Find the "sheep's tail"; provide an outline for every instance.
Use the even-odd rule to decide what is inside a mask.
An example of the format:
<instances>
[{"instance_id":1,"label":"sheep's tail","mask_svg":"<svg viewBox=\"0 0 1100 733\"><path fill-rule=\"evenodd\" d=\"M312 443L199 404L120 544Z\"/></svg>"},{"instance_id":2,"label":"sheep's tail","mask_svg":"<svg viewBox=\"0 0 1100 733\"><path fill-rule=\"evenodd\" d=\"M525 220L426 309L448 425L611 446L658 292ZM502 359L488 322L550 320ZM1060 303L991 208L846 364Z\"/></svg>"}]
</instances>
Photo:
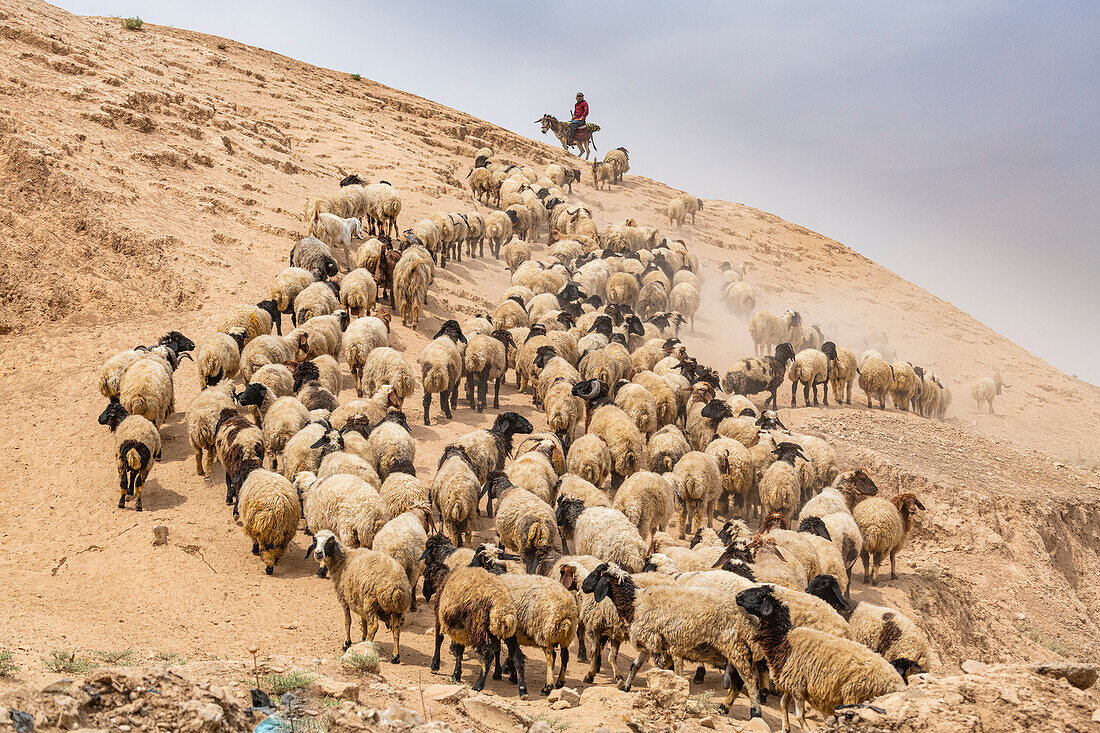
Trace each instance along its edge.
<instances>
[{"instance_id":1,"label":"sheep's tail","mask_svg":"<svg viewBox=\"0 0 1100 733\"><path fill-rule=\"evenodd\" d=\"M490 609L489 614L489 631L495 636L500 639L506 639L515 635L517 624L517 619L514 608L505 610L500 604L494 603Z\"/></svg>"},{"instance_id":2,"label":"sheep's tail","mask_svg":"<svg viewBox=\"0 0 1100 733\"><path fill-rule=\"evenodd\" d=\"M318 198L307 200L307 203L305 215L305 221L310 224L319 218L320 208L320 199Z\"/></svg>"},{"instance_id":3,"label":"sheep's tail","mask_svg":"<svg viewBox=\"0 0 1100 733\"><path fill-rule=\"evenodd\" d=\"M551 542L546 535L545 528L541 523L535 523L529 529L526 537L529 546L537 548L550 546Z\"/></svg>"},{"instance_id":4,"label":"sheep's tail","mask_svg":"<svg viewBox=\"0 0 1100 733\"><path fill-rule=\"evenodd\" d=\"M577 620L571 617L566 617L558 620L554 628L553 638L560 640L562 646L568 646L574 639L576 634Z\"/></svg>"},{"instance_id":5,"label":"sheep's tail","mask_svg":"<svg viewBox=\"0 0 1100 733\"><path fill-rule=\"evenodd\" d=\"M451 509L450 516L451 514L451 520L455 522L461 522L465 520L467 514L461 506L456 503Z\"/></svg>"}]
</instances>

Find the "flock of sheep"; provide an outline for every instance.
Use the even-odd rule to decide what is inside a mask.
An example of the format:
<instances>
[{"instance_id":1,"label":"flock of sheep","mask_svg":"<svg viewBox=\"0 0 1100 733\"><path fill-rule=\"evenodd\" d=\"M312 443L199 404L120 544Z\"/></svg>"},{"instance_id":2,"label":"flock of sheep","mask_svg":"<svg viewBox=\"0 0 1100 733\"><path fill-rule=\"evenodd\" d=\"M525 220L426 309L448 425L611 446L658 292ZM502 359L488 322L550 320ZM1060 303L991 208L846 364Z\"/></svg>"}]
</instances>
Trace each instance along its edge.
<instances>
[{"instance_id":1,"label":"flock of sheep","mask_svg":"<svg viewBox=\"0 0 1100 733\"><path fill-rule=\"evenodd\" d=\"M526 694L522 646L542 651L547 666L543 695L564 684L574 640L589 684L601 673L605 650L612 678L628 691L646 660L681 673L685 661L696 664L695 682L704 683L707 665L721 672L724 713L743 690L758 717L763 689L779 690L786 731L790 700L801 722L806 703L824 715L902 687L908 674L929 668L928 643L918 626L896 610L851 599L852 568L862 558L864 583L878 583L880 564L904 548L913 512L925 509L913 493L883 499L866 469L841 470L835 449L819 437L788 431L772 408L785 377L816 399L819 384L848 403L856 376L867 396L942 417L951 395L933 375L870 350L860 358L802 325L797 313L754 315L749 326L760 355L736 362L723 376L688 352L676 333L698 310L704 273L696 254L631 219L601 228L561 187L580 179L576 172L551 164L544 173L500 162L483 148L469 176L472 191L502 211L433 214L399 234L400 197L392 185L346 178L337 192L308 201L308 236L295 245L267 300L230 309L217 331L197 345L178 332L111 357L102 369L98 386L110 403L99 419L115 433L121 509L131 500L140 512L142 487L161 450L159 427L175 411L173 374L185 357L194 359L202 389L186 410L197 473L209 480L215 459L224 469L227 501L270 575L300 528L312 537L308 552L332 581L344 615L344 647L352 644L352 616L360 617L363 637L373 640L381 621L392 631L395 664L407 613L416 609L417 584L434 611L434 671L440 667L442 641L449 639L457 682L467 649L481 666L473 689L506 675ZM491 313L443 323L415 363L389 345L390 308L414 329L436 272L450 260L484 255L484 239L511 270L511 286ZM460 408L485 411L508 377L545 415L545 432L514 411L498 413L491 428L471 431L443 448L430 481L416 474L417 441L401 407L420 385L425 426L431 423L433 398L447 420ZM480 514L492 519L498 541L475 544ZM623 149L604 179L594 167L594 182L619 180L628 167ZM703 207L686 194L669 211L671 221ZM620 646L628 640L638 653L624 674L616 662ZM724 287L742 284L745 269L722 265ZM353 379L356 397L342 401L342 357ZM544 227L549 237L543 260L531 255ZM747 397L769 392L762 410ZM349 250L365 226L370 239Z\"/></svg>"}]
</instances>

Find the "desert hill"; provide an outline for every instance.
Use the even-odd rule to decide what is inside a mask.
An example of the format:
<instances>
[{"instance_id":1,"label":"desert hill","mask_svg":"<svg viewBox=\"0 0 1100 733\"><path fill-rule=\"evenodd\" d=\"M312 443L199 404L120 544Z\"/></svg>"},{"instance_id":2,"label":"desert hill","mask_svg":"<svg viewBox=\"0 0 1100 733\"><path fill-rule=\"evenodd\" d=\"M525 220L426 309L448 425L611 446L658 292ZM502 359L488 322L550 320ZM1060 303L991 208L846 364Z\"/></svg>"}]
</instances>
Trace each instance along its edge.
<instances>
[{"instance_id":1,"label":"desert hill","mask_svg":"<svg viewBox=\"0 0 1100 733\"><path fill-rule=\"evenodd\" d=\"M0 649L13 649L26 671L42 676L39 656L54 648L159 650L198 659L244 658L245 641L296 659L332 658L341 618L328 582L314 578L299 536L274 581L262 575L224 505L218 473L211 487L195 476L182 411L166 423L165 448L140 514L113 508L117 480L107 432L94 422L103 402L94 378L105 358L175 327L198 340L214 330L228 306L261 300L303 229L305 198L333 190L346 173L390 181L402 194L401 228L432 211L482 210L464 184L474 151L484 145L516 164L568 163L586 171L574 192L602 225L629 217L666 230L665 205L677 190L644 177L646 162L664 151L633 150L625 184L597 193L587 169L550 142L526 138L416 96L225 39L151 24L130 32L117 19L79 17L34 0L0 0L0 405L0 543L0 582L17 592L0 594ZM955 308L833 240L746 205L708 199L697 223L674 234L700 255L709 277L695 331L681 334L690 351L720 370L753 351L746 327L728 314L718 299L716 268L721 261L748 262L759 306L777 313L791 307L857 351L871 332L885 332L900 358L931 367L955 395L946 423L861 407L782 409L787 426L819 434L837 445L843 462L868 464L887 493L916 491L927 505L902 556L899 581L864 591L863 600L892 604L919 621L936 647L936 671L957 671L959 661L1095 660L1100 652L1100 475L1100 389L1067 376ZM503 263L484 257L439 270L418 332L395 325L391 340L413 361L441 319L489 310L509 283ZM460 406L453 421L420 426L418 397L408 407L423 475L430 478L443 443L493 419ZM415 685L430 653L430 612L422 609L409 620L406 663L389 678ZM1011 387L995 402L999 414L975 416L968 385L996 369ZM184 410L199 386L189 364L176 377L177 409ZM508 387L501 401L535 420L530 402ZM169 527L170 544L150 547L155 525ZM603 131L601 150L615 146L614 130Z\"/></svg>"}]
</instances>

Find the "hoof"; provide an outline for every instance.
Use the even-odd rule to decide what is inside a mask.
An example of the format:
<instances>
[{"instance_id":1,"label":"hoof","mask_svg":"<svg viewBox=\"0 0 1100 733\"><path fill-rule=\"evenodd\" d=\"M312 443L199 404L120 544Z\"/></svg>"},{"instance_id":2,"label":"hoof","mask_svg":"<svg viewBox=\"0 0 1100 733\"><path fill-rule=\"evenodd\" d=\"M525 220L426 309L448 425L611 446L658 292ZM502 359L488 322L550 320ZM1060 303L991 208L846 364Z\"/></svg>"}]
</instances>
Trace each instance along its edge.
<instances>
[{"instance_id":1,"label":"hoof","mask_svg":"<svg viewBox=\"0 0 1100 733\"><path fill-rule=\"evenodd\" d=\"M518 693L522 701L528 699L528 691L525 685L518 688Z\"/></svg>"},{"instance_id":2,"label":"hoof","mask_svg":"<svg viewBox=\"0 0 1100 733\"><path fill-rule=\"evenodd\" d=\"M762 710L758 707L750 707L750 719L755 718L762 718Z\"/></svg>"},{"instance_id":3,"label":"hoof","mask_svg":"<svg viewBox=\"0 0 1100 733\"><path fill-rule=\"evenodd\" d=\"M140 502L138 502L135 507L135 511L142 512L143 508ZM895 578L897 577L895 576L891 576Z\"/></svg>"},{"instance_id":4,"label":"hoof","mask_svg":"<svg viewBox=\"0 0 1100 733\"><path fill-rule=\"evenodd\" d=\"M501 672L497 671L492 674L492 679L497 681L502 680L503 676Z\"/></svg>"},{"instance_id":5,"label":"hoof","mask_svg":"<svg viewBox=\"0 0 1100 733\"><path fill-rule=\"evenodd\" d=\"M717 710L720 714L724 716L729 714L729 708L724 704L718 704Z\"/></svg>"},{"instance_id":6,"label":"hoof","mask_svg":"<svg viewBox=\"0 0 1100 733\"><path fill-rule=\"evenodd\" d=\"M549 685L545 685L540 691L540 695L548 696L553 689L553 686Z\"/></svg>"},{"instance_id":7,"label":"hoof","mask_svg":"<svg viewBox=\"0 0 1100 733\"><path fill-rule=\"evenodd\" d=\"M705 671L703 667L699 667L696 671L694 678L694 682L701 683L705 681Z\"/></svg>"},{"instance_id":8,"label":"hoof","mask_svg":"<svg viewBox=\"0 0 1100 733\"><path fill-rule=\"evenodd\" d=\"M125 507L125 501L121 497L118 503L117 508L122 509L126 508Z\"/></svg>"},{"instance_id":9,"label":"hoof","mask_svg":"<svg viewBox=\"0 0 1100 733\"><path fill-rule=\"evenodd\" d=\"M351 647L352 643L350 640L346 640L343 644L342 647L342 651L346 651Z\"/></svg>"},{"instance_id":10,"label":"hoof","mask_svg":"<svg viewBox=\"0 0 1100 733\"><path fill-rule=\"evenodd\" d=\"M556 681L554 685L555 690L556 689L560 689L564 687L564 681Z\"/></svg>"},{"instance_id":11,"label":"hoof","mask_svg":"<svg viewBox=\"0 0 1100 733\"><path fill-rule=\"evenodd\" d=\"M588 674L583 678L583 682L587 684L591 684L594 680L594 675Z\"/></svg>"},{"instance_id":12,"label":"hoof","mask_svg":"<svg viewBox=\"0 0 1100 733\"><path fill-rule=\"evenodd\" d=\"M585 664L589 662L589 658L587 654L583 654L585 655L578 655L577 659L578 663Z\"/></svg>"},{"instance_id":13,"label":"hoof","mask_svg":"<svg viewBox=\"0 0 1100 733\"><path fill-rule=\"evenodd\" d=\"M396 655L391 658L391 663L394 664L400 664L400 655Z\"/></svg>"},{"instance_id":14,"label":"hoof","mask_svg":"<svg viewBox=\"0 0 1100 733\"><path fill-rule=\"evenodd\" d=\"M483 683L475 683L471 689L475 692L479 692L483 689L484 685ZM454 677L451 678L452 683L458 684L460 680Z\"/></svg>"},{"instance_id":15,"label":"hoof","mask_svg":"<svg viewBox=\"0 0 1100 733\"><path fill-rule=\"evenodd\" d=\"M618 687L621 691L626 692L630 692L631 686L626 684L625 682L621 683L620 683Z\"/></svg>"},{"instance_id":16,"label":"hoof","mask_svg":"<svg viewBox=\"0 0 1100 733\"><path fill-rule=\"evenodd\" d=\"M430 665L430 671L434 672L438 672L440 668L440 662L433 660Z\"/></svg>"},{"instance_id":17,"label":"hoof","mask_svg":"<svg viewBox=\"0 0 1100 733\"><path fill-rule=\"evenodd\" d=\"M270 566L266 566L265 571L266 575L273 575L274 571L274 567L269 565Z\"/></svg>"}]
</instances>

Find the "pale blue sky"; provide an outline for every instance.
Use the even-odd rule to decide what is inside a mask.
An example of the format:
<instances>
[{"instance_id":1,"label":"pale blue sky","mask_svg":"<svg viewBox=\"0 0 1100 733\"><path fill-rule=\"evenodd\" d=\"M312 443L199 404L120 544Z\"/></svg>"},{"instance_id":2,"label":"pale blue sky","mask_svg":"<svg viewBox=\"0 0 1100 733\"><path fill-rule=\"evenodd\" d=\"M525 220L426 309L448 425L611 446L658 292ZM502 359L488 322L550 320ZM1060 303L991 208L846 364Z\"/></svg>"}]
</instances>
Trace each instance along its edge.
<instances>
[{"instance_id":1,"label":"pale blue sky","mask_svg":"<svg viewBox=\"0 0 1100 733\"><path fill-rule=\"evenodd\" d=\"M578 88L584 90L606 139L631 149L632 170L703 196L747 203L833 237L958 306L1068 373L1100 383L1100 251L1100 2L814 2L793 0L687 3L607 2L261 2L62 0L58 5L80 14L140 16L148 21L225 36L323 66L353 72L467 112L528 136L538 136L532 121L545 112L565 115Z\"/></svg>"}]
</instances>

